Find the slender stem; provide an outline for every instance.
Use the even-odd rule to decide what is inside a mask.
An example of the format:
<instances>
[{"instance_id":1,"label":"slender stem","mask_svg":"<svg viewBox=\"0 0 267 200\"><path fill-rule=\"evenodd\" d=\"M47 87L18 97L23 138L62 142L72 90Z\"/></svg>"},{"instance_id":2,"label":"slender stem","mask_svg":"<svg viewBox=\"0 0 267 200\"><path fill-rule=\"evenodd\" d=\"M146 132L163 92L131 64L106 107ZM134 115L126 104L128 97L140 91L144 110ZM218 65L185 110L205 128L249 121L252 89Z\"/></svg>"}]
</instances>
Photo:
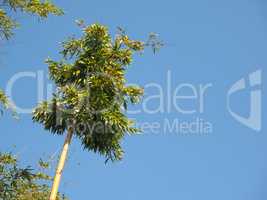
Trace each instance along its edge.
<instances>
[{"instance_id":1,"label":"slender stem","mask_svg":"<svg viewBox=\"0 0 267 200\"><path fill-rule=\"evenodd\" d=\"M56 172L54 179L53 185L51 191L50 198L48 199L52 200L56 200L57 195L60 182L62 174L66 160L68 152L72 137L73 133L74 132L70 129L69 128L68 132L67 136L66 136L62 151L58 164Z\"/></svg>"}]
</instances>

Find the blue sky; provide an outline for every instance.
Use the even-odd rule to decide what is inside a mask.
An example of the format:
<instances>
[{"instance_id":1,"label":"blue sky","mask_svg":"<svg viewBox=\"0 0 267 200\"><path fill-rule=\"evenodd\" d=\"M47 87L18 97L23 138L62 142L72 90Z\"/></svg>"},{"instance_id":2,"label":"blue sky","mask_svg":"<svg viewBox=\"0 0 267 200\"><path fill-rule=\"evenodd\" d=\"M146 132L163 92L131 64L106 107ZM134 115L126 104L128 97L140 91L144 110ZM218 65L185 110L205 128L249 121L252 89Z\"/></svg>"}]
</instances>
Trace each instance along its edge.
<instances>
[{"instance_id":1,"label":"blue sky","mask_svg":"<svg viewBox=\"0 0 267 200\"><path fill-rule=\"evenodd\" d=\"M48 57L59 59L60 42L74 34L79 35L80 31L73 22L77 19L84 19L87 24L98 22L108 26L113 36L117 26L123 26L131 37L145 40L150 32L157 32L166 45L155 56L149 49L141 56L137 56L127 75L130 83L135 83L145 86L152 83L160 84L163 91L164 107L168 106L168 88L167 73L171 72L171 95L182 84L187 83L197 88L201 85L212 84L205 94L203 113L183 114L172 106L169 113L165 108L164 112L151 114L144 111L133 116L138 122L157 123L163 126L166 120L172 121L176 119L183 121L190 121L199 118L212 123L212 132L202 135L189 134L183 135L161 129L158 134L149 133L125 138L123 145L126 153L123 162L104 164L104 157L81 150L79 141L74 139L60 190L74 200L97 199L108 199L141 200L146 199L215 200L267 200L267 143L266 126L264 122L261 131L257 132L241 124L232 118L226 107L226 95L231 85L240 79L261 68L263 78L263 123L265 120L265 73L267 45L267 2L263 0L205 0L125 1L120 0L106 1L67 1L60 0L54 1L66 11L63 17L51 17L46 21L40 21L35 18L19 15L15 17L22 23L12 40L3 44L0 54L1 71L0 84L1 88L6 88L8 81L17 73L25 71L35 73L39 70L48 71L43 61ZM12 150L22 156L22 164L33 165L39 157L47 157L59 151L64 138L60 136L54 136L45 131L37 124L33 124L29 114L21 114L18 122L7 114L0 120L1 130L1 151ZM29 78L18 80L13 89L13 98L18 106L33 107L37 104L36 93L36 80ZM246 116L249 114L249 90L239 94L232 101L233 110ZM189 100L178 105L188 109L196 108L199 102ZM145 99L158 93L155 88L148 87L145 93ZM159 105L158 98L145 103L151 108ZM184 89L182 95L189 95ZM142 108L142 104L135 109Z\"/></svg>"}]
</instances>

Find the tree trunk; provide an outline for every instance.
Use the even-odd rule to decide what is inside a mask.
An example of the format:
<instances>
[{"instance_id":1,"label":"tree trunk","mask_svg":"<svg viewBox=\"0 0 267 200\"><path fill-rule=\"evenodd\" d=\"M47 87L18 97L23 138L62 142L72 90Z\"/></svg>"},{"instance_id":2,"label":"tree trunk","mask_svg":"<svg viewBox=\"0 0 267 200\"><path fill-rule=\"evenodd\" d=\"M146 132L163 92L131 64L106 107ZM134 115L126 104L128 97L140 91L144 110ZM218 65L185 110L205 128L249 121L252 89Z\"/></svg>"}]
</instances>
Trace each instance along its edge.
<instances>
[{"instance_id":1,"label":"tree trunk","mask_svg":"<svg viewBox=\"0 0 267 200\"><path fill-rule=\"evenodd\" d=\"M58 164L52 188L50 196L50 200L56 200L57 195L60 182L61 178L61 177L67 156L68 152L72 137L73 133L73 130L71 129L69 129L66 137L65 140L62 151Z\"/></svg>"}]
</instances>

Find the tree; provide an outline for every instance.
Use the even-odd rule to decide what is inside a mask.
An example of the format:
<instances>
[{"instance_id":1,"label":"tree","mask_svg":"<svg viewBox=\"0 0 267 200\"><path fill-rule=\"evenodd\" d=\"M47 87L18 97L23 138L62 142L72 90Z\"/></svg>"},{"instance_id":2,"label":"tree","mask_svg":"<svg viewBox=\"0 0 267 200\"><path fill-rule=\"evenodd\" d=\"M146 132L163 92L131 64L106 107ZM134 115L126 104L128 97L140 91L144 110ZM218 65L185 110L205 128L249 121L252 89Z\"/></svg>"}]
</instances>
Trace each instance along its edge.
<instances>
[{"instance_id":1,"label":"tree","mask_svg":"<svg viewBox=\"0 0 267 200\"><path fill-rule=\"evenodd\" d=\"M50 76L57 86L57 90L50 101L45 101L36 108L33 114L33 120L42 124L45 130L49 130L51 133L60 135L67 134L56 172L52 189L50 200L55 200L55 196L57 192L68 150L73 134L81 140L83 148L90 151L96 152L106 157L106 161L110 160L114 161L122 159L123 151L119 141L127 134L134 134L139 131L134 125L134 121L130 120L123 111L127 110L128 103L138 103L143 93L143 88L136 86L126 86L125 72L132 61L133 53L142 51L145 47L145 43L131 39L122 31L112 40L107 28L99 24L94 24L90 26L79 25L83 28L83 35L79 38L70 38L63 43L63 49L61 53L63 57L61 61L54 61L49 58L46 62L49 67Z\"/></svg>"},{"instance_id":2,"label":"tree","mask_svg":"<svg viewBox=\"0 0 267 200\"><path fill-rule=\"evenodd\" d=\"M49 14L58 15L62 15L63 11L47 0L43 1L39 0L0 0L0 40L9 40L13 34L14 29L18 27L19 25L17 21L13 19L9 16L13 13L19 12L31 14L39 17L42 19L47 18ZM0 88L0 104L5 108L9 107L8 106L8 100L3 91Z\"/></svg>"},{"instance_id":3,"label":"tree","mask_svg":"<svg viewBox=\"0 0 267 200\"><path fill-rule=\"evenodd\" d=\"M40 170L34 170L29 167L23 168L19 167L17 159L10 153L4 153L4 154L0 152L0 200L47 200L49 196L50 192L49 186L45 183L51 181L51 177L47 175L47 174L43 172L49 165L41 160L39 162ZM67 200L64 195L57 194L57 200Z\"/></svg>"}]
</instances>

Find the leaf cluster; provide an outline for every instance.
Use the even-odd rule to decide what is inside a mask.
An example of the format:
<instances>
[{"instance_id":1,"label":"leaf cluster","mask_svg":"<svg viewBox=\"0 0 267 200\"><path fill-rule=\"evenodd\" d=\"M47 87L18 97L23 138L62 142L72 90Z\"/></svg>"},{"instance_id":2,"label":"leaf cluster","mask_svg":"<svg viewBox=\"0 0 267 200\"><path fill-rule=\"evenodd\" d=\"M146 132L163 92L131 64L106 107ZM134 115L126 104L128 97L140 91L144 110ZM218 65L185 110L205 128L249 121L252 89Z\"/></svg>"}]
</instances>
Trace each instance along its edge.
<instances>
[{"instance_id":1,"label":"leaf cluster","mask_svg":"<svg viewBox=\"0 0 267 200\"><path fill-rule=\"evenodd\" d=\"M3 114L3 109L7 109L8 107L8 99L2 90L0 88L0 107L1 105L0 109L0 113Z\"/></svg>"},{"instance_id":2,"label":"leaf cluster","mask_svg":"<svg viewBox=\"0 0 267 200\"><path fill-rule=\"evenodd\" d=\"M128 104L133 104L138 103L143 93L143 89L138 86L127 86L125 76L126 70L132 62L133 53L142 51L144 48L144 43L140 41L130 39L126 34L117 34L113 40L105 26L97 24L83 27L83 35L79 38L72 37L62 43L63 49L61 52L62 60L56 61L49 59L46 61L49 67L50 76L57 86L58 90L50 101L46 101L40 104L35 110L33 114L33 120L42 124L45 129L57 134L63 134L70 126L74 127L73 132L81 141L84 148L99 153L112 161L121 159L123 154L120 142L123 137L127 134L133 134L139 131L134 125L134 121L130 120L124 112L127 108Z\"/></svg>"},{"instance_id":3,"label":"leaf cluster","mask_svg":"<svg viewBox=\"0 0 267 200\"><path fill-rule=\"evenodd\" d=\"M49 14L58 15L62 15L63 11L57 7L52 3L48 0L43 1L41 0L1 0L0 3L0 37L4 38L5 39L10 39L10 38L13 34L13 29L15 29L18 25L17 21L15 20L11 17L12 13L19 12L25 13L32 14L41 18L47 18Z\"/></svg>"},{"instance_id":4,"label":"leaf cluster","mask_svg":"<svg viewBox=\"0 0 267 200\"><path fill-rule=\"evenodd\" d=\"M50 190L47 184L52 179L48 175L41 171L34 170L30 167L23 168L19 167L17 159L10 153L0 153L0 200L46 200L49 198ZM66 198L62 195L58 195L57 200L66 200ZM39 165L43 168L48 166L46 165L41 165L43 162Z\"/></svg>"}]
</instances>

